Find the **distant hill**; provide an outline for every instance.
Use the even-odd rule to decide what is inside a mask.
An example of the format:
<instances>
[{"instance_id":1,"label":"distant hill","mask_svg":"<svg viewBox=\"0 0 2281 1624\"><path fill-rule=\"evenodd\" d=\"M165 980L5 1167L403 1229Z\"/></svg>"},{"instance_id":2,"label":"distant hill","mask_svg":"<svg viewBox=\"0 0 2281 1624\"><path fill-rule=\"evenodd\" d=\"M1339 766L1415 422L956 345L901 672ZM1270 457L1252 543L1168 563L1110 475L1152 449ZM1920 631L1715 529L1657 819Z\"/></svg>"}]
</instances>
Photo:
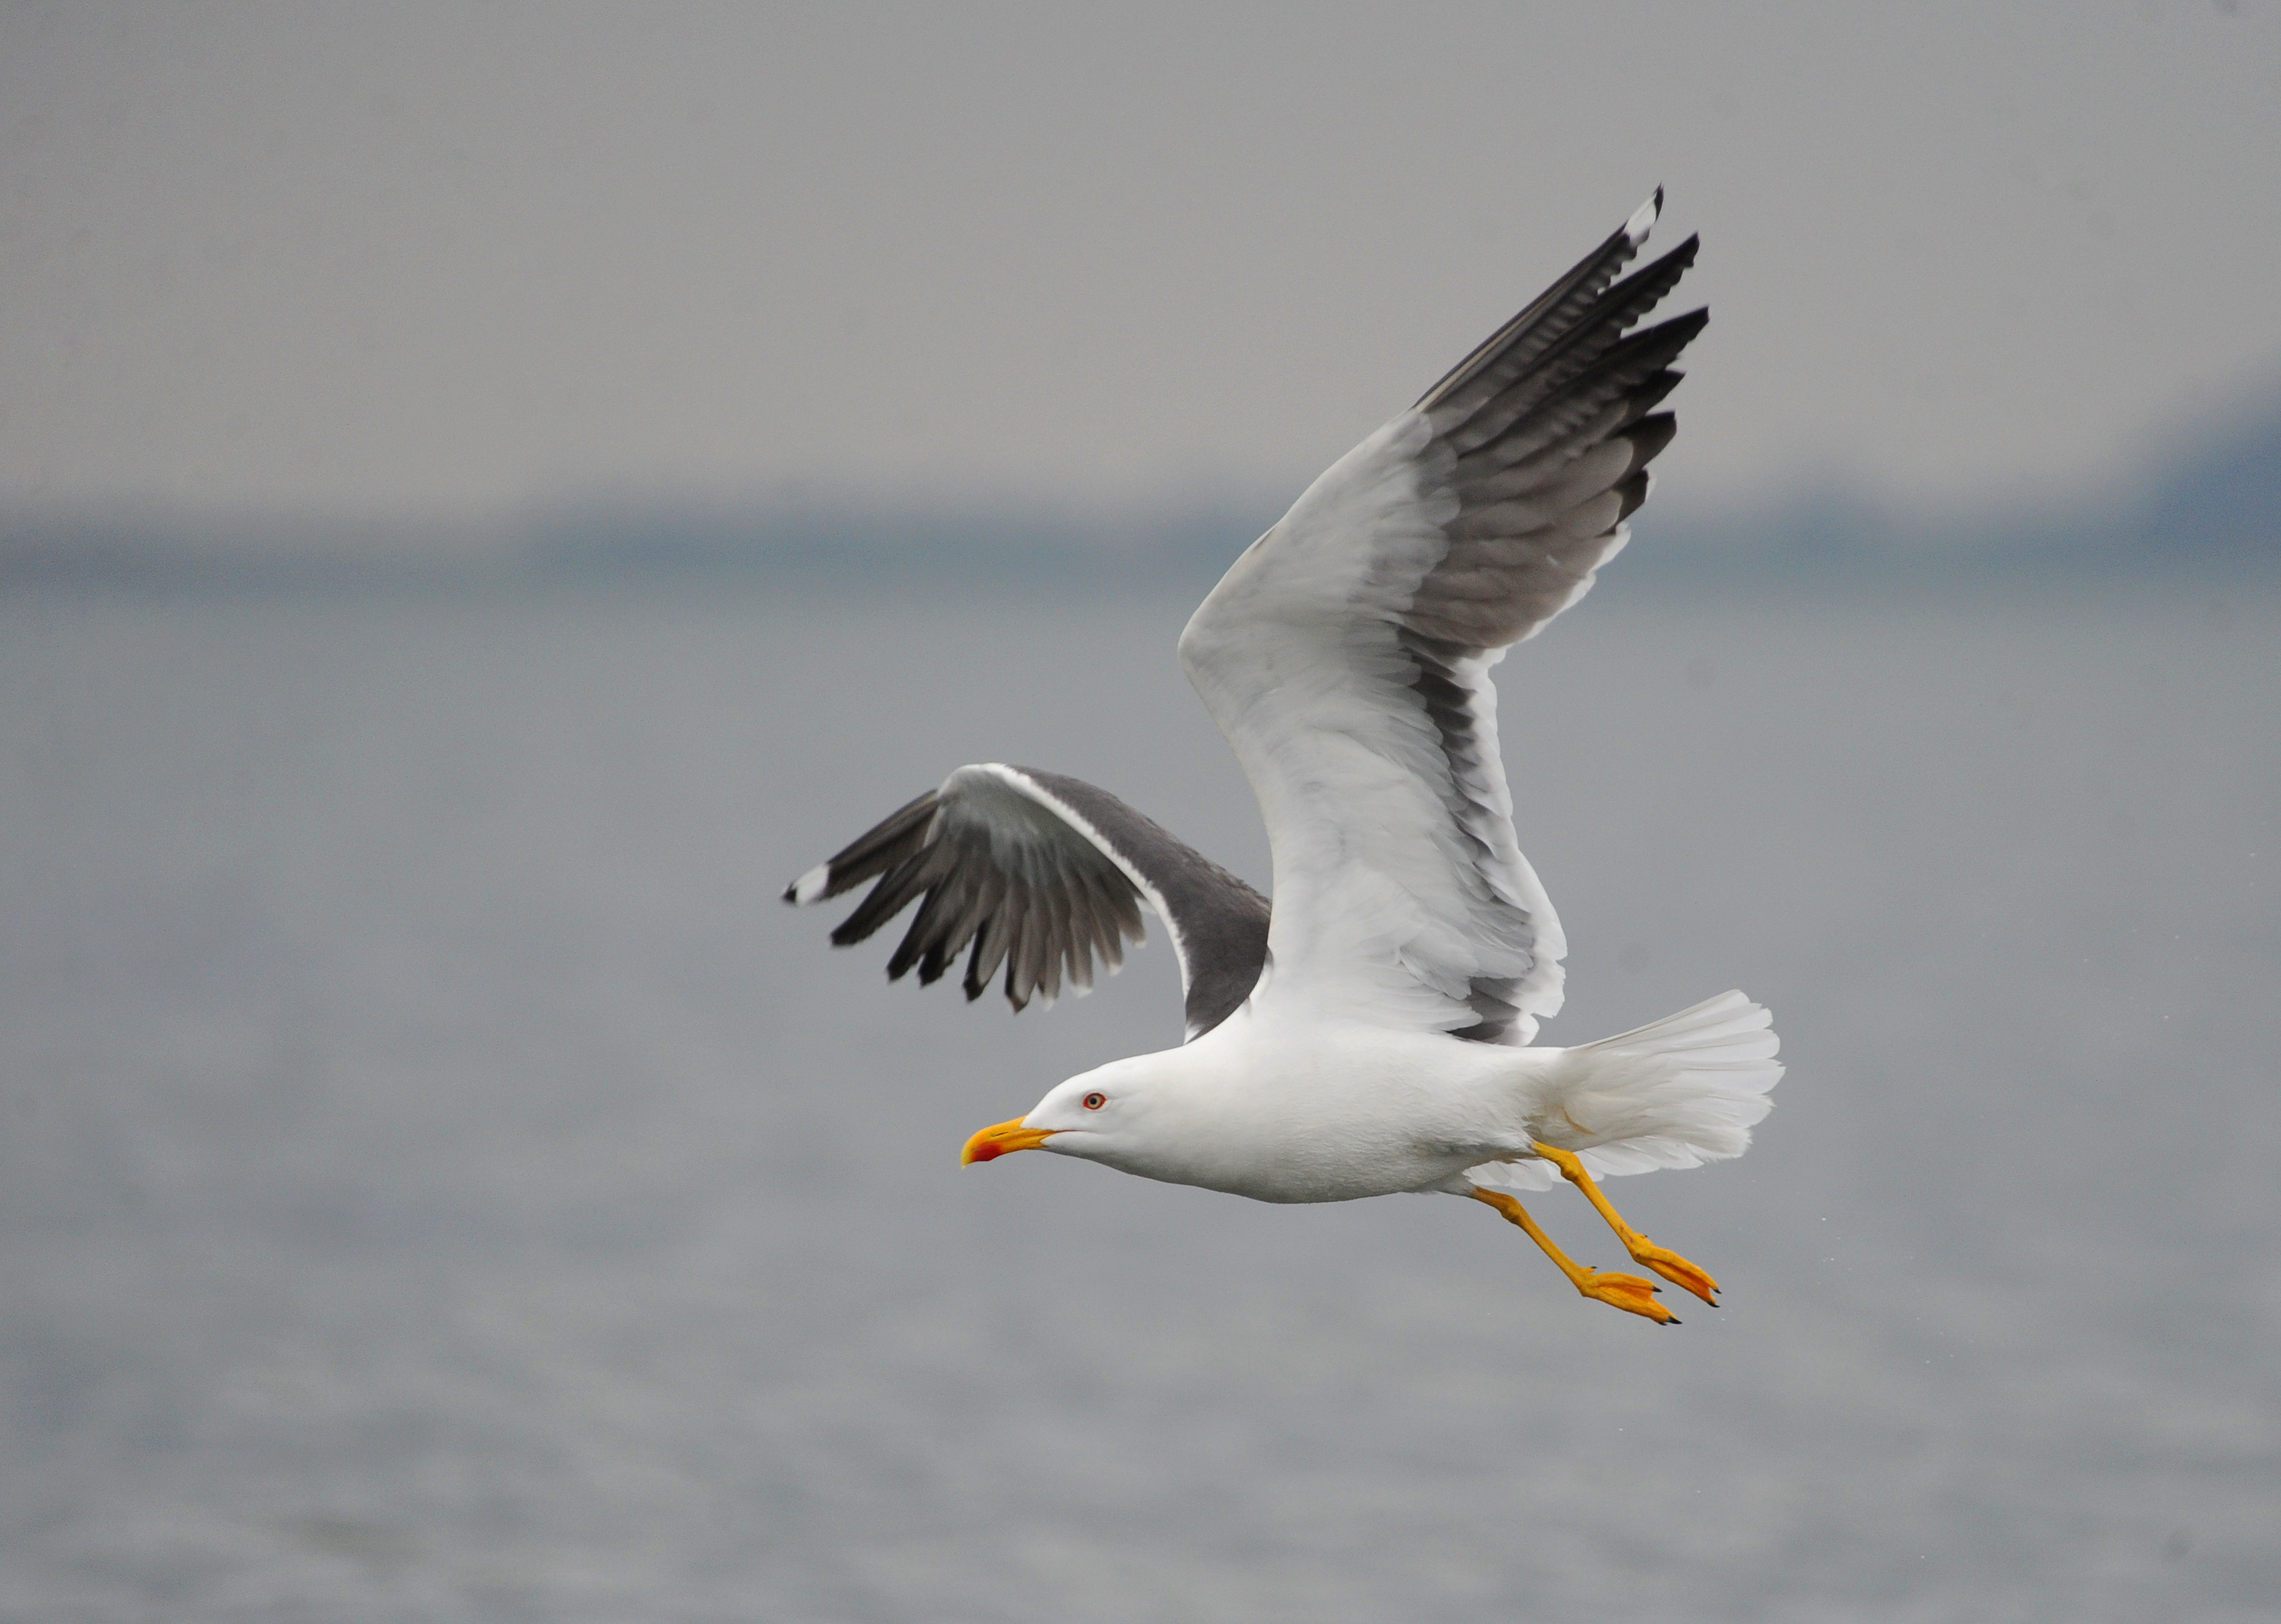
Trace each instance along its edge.
<instances>
[{"instance_id":1,"label":"distant hill","mask_svg":"<svg viewBox=\"0 0 2281 1624\"><path fill-rule=\"evenodd\" d=\"M1753 508L1718 514L1676 516L1644 530L1640 561L1626 560L1627 569L1746 570L1820 576L2252 568L2281 567L2281 395L2259 407L2237 414L2220 429L2184 441L2119 500L1977 512L1911 511L1839 490L1797 491Z\"/></svg>"},{"instance_id":2,"label":"distant hill","mask_svg":"<svg viewBox=\"0 0 2281 1624\"><path fill-rule=\"evenodd\" d=\"M2184 451L2147 492L2133 519L2133 530L2146 545L2161 553L2270 561L2281 553L2281 398L2275 398L2262 413L2247 414L2229 429Z\"/></svg>"}]
</instances>

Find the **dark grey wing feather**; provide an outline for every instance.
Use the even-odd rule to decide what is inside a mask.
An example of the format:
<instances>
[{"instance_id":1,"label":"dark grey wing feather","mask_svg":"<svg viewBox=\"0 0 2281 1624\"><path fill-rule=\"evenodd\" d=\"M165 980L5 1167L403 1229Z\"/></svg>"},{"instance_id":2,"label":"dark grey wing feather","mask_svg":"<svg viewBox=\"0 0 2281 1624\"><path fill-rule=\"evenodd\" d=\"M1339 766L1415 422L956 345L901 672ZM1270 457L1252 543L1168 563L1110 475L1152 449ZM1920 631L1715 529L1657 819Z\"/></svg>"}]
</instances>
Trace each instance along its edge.
<instances>
[{"instance_id":1,"label":"dark grey wing feather","mask_svg":"<svg viewBox=\"0 0 2281 1624\"><path fill-rule=\"evenodd\" d=\"M1448 549L1427 573L1401 621L1405 632L1430 658L1483 654L1528 637L1575 599L1627 539L1624 522L1645 499L1651 483L1647 466L1674 437L1676 419L1653 410L1682 379L1671 365L1709 321L1703 310L1631 332L1693 265L1700 243L1695 236L1620 282L1609 283L1643 240L1662 198L1655 202L1494 337L1419 403L1433 436L1422 460L1436 470L1457 510L1442 526Z\"/></svg>"},{"instance_id":2,"label":"dark grey wing feather","mask_svg":"<svg viewBox=\"0 0 2281 1624\"><path fill-rule=\"evenodd\" d=\"M1071 777L1015 767L1036 793L1104 853L1164 922L1182 968L1188 1040L1203 1034L1242 1005L1256 983L1265 959L1271 907L1267 898L1107 792ZM1097 869L1087 873L1097 885L1104 878Z\"/></svg>"},{"instance_id":3,"label":"dark grey wing feather","mask_svg":"<svg viewBox=\"0 0 2281 1624\"><path fill-rule=\"evenodd\" d=\"M982 994L1003 965L1005 995L1018 1011L1036 997L1049 1002L1065 985L1090 986L1097 966L1118 967L1126 943L1141 939L1143 903L1164 919L1183 971L1188 1039L1210 1030L1244 1003L1265 960L1268 901L1114 796L1077 778L991 762L961 768L937 790L917 798L786 889L787 902L818 903L874 879L873 889L830 938L837 947L865 940L916 901L917 911L886 968L895 980L916 969L922 985L934 982L964 953L963 989L970 1001Z\"/></svg>"},{"instance_id":4,"label":"dark grey wing feather","mask_svg":"<svg viewBox=\"0 0 2281 1624\"><path fill-rule=\"evenodd\" d=\"M1662 205L1664 193L1659 186L1649 204L1553 284L1470 352L1418 400L1416 410L1450 409L1467 414L1574 329L1583 317L1595 312L1602 292L1635 255Z\"/></svg>"}]
</instances>

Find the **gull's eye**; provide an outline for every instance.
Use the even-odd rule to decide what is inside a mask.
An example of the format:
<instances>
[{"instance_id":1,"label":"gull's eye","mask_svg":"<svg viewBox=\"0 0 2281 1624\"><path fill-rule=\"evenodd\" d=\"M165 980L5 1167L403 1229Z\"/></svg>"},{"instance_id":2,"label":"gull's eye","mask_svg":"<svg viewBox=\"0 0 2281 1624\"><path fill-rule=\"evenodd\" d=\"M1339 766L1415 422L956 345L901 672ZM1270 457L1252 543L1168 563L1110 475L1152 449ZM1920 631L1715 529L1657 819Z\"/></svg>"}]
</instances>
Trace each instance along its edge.
<instances>
[{"instance_id":1,"label":"gull's eye","mask_svg":"<svg viewBox=\"0 0 2281 1624\"><path fill-rule=\"evenodd\" d=\"M1087 1110L1098 1110L1106 1104L1106 1096L1102 1092L1095 1091L1087 1094L1081 1102Z\"/></svg>"}]
</instances>

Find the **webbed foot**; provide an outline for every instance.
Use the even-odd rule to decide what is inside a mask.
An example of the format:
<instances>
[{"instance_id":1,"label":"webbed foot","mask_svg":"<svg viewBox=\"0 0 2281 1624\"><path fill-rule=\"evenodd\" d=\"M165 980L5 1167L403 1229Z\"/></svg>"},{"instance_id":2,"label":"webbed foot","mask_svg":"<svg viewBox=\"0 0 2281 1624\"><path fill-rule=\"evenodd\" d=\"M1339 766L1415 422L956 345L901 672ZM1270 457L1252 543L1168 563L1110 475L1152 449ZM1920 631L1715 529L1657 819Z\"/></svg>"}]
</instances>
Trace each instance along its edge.
<instances>
[{"instance_id":1,"label":"webbed foot","mask_svg":"<svg viewBox=\"0 0 2281 1624\"><path fill-rule=\"evenodd\" d=\"M1635 1275L1591 1270L1574 1262L1550 1239L1517 1199L1504 1193L1474 1187L1469 1193L1473 1198L1489 1205L1530 1236L1583 1295L1663 1324L1679 1324L1678 1319L1655 1299L1660 1288L1651 1281Z\"/></svg>"},{"instance_id":2,"label":"webbed foot","mask_svg":"<svg viewBox=\"0 0 2281 1624\"><path fill-rule=\"evenodd\" d=\"M1574 1282L1581 1295L1666 1325L1682 1323L1655 1298L1660 1288L1652 1282L1635 1275L1584 1269Z\"/></svg>"},{"instance_id":3,"label":"webbed foot","mask_svg":"<svg viewBox=\"0 0 2281 1624\"><path fill-rule=\"evenodd\" d=\"M1531 1148L1558 1168L1564 1177L1581 1191L1621 1241L1633 1259L1699 1298L1709 1306L1717 1307L1718 1283L1707 1272L1675 1252L1657 1244L1628 1224L1607 1202L1595 1180L1574 1153L1539 1141Z\"/></svg>"}]
</instances>

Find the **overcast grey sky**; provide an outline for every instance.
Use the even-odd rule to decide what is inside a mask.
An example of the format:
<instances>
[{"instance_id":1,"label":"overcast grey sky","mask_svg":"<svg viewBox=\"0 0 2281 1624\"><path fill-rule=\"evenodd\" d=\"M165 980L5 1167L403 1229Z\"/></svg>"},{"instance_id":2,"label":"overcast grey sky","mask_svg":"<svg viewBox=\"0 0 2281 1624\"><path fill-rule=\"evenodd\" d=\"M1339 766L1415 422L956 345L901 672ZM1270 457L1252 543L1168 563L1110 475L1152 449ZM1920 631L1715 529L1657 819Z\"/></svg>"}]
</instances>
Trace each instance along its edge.
<instances>
[{"instance_id":1,"label":"overcast grey sky","mask_svg":"<svg viewBox=\"0 0 2281 1624\"><path fill-rule=\"evenodd\" d=\"M2113 479L2152 435L2281 380L2281 27L2274 1L2008 5L914 6L416 5L8 5L0 13L0 501L149 500L449 515L592 493L740 498L785 491L1121 500L1295 486L1396 408L1663 182L1672 202L1659 241L1705 233L1695 294L1715 315L1692 360L1665 490L1713 502L1810 477L1951 501Z\"/></svg>"}]
</instances>

